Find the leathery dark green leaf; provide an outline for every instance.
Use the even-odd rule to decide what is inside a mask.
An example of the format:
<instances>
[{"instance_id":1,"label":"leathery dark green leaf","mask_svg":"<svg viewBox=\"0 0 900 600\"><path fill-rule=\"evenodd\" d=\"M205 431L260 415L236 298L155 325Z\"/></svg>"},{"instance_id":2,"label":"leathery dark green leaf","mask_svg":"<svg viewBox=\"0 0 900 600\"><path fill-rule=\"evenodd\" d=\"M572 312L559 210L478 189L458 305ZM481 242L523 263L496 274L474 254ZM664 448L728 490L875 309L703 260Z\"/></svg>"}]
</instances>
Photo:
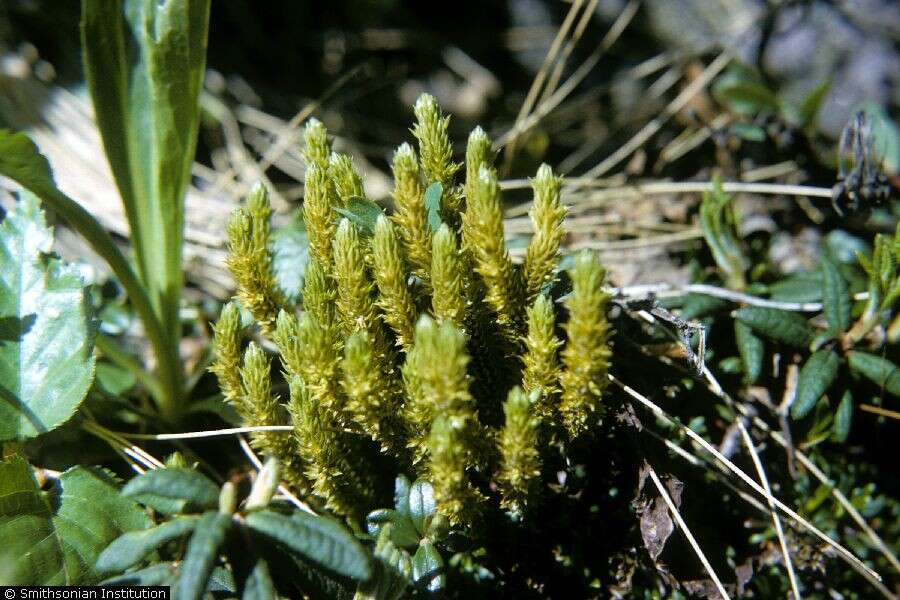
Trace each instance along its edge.
<instances>
[{"instance_id":1,"label":"leathery dark green leaf","mask_svg":"<svg viewBox=\"0 0 900 600\"><path fill-rule=\"evenodd\" d=\"M289 517L269 510L263 510L249 514L246 518L246 523L251 529L268 538L282 544L311 561L333 572L356 580L365 581L372 577L373 571L370 555L360 543L338 523L326 518L298 512Z\"/></svg>"},{"instance_id":2,"label":"leathery dark green leaf","mask_svg":"<svg viewBox=\"0 0 900 600\"><path fill-rule=\"evenodd\" d=\"M152 528L140 531L127 532L112 542L100 555L97 561L96 568L100 573L120 573L139 563L147 555L167 543L193 531L198 520L197 516L181 516Z\"/></svg>"},{"instance_id":3,"label":"leathery dark green leaf","mask_svg":"<svg viewBox=\"0 0 900 600\"><path fill-rule=\"evenodd\" d=\"M735 321L734 325L736 342L743 366L744 374L744 382L748 384L755 383L761 374L762 370L764 355L764 344L762 340L754 334L750 327L739 321Z\"/></svg>"},{"instance_id":4,"label":"leathery dark green leaf","mask_svg":"<svg viewBox=\"0 0 900 600\"><path fill-rule=\"evenodd\" d=\"M428 520L435 514L436 504L432 485L428 481L421 479L417 479L412 485L410 489L409 498L410 518L420 535L425 535L427 527Z\"/></svg>"},{"instance_id":5,"label":"leathery dark green leaf","mask_svg":"<svg viewBox=\"0 0 900 600\"><path fill-rule=\"evenodd\" d=\"M871 354L859 351L850 351L848 355L849 365L853 371L865 377L881 388L894 395L900 396L900 369L890 360Z\"/></svg>"},{"instance_id":6,"label":"leathery dark green leaf","mask_svg":"<svg viewBox=\"0 0 900 600\"><path fill-rule=\"evenodd\" d=\"M129 481L122 490L123 496L132 497L138 501L162 512L173 513L214 508L218 505L219 489L211 480L194 470L182 468L168 468L149 471Z\"/></svg>"},{"instance_id":7,"label":"leathery dark green leaf","mask_svg":"<svg viewBox=\"0 0 900 600\"><path fill-rule=\"evenodd\" d=\"M791 407L791 414L794 419L801 419L806 416L835 380L840 366L840 358L832 349L823 349L812 354L801 369L798 380L796 397Z\"/></svg>"},{"instance_id":8,"label":"leathery dark green leaf","mask_svg":"<svg viewBox=\"0 0 900 600\"><path fill-rule=\"evenodd\" d=\"M843 395L835 414L833 430L835 440L841 443L845 442L850 432L854 409L853 397L851 392L848 389Z\"/></svg>"},{"instance_id":9,"label":"leathery dark green leaf","mask_svg":"<svg viewBox=\"0 0 900 600\"><path fill-rule=\"evenodd\" d=\"M813 334L812 330L805 318L795 313L778 309L766 307L749 307L737 310L734 315L737 320L747 325L755 332L775 341L798 347L803 347L809 344Z\"/></svg>"},{"instance_id":10,"label":"leathery dark green leaf","mask_svg":"<svg viewBox=\"0 0 900 600\"><path fill-rule=\"evenodd\" d=\"M444 562L438 551L430 541L424 540L414 555L412 561L413 581L418 585L424 585L427 590L431 592L435 592L440 590L444 587L446 577L443 572L444 566Z\"/></svg>"},{"instance_id":11,"label":"leathery dark green leaf","mask_svg":"<svg viewBox=\"0 0 900 600\"><path fill-rule=\"evenodd\" d=\"M219 551L232 524L232 516L212 511L208 511L201 516L196 524L194 532L188 544L180 571L180 576L174 590L174 597L184 600L201 600L207 588L207 584L215 566Z\"/></svg>"},{"instance_id":12,"label":"leathery dark green leaf","mask_svg":"<svg viewBox=\"0 0 900 600\"><path fill-rule=\"evenodd\" d=\"M258 559L244 585L242 600L276 600L278 595L273 582L268 564L266 560Z\"/></svg>"},{"instance_id":13,"label":"leathery dark green leaf","mask_svg":"<svg viewBox=\"0 0 900 600\"><path fill-rule=\"evenodd\" d=\"M828 259L822 261L823 283L823 309L831 331L835 333L841 333L849 327L850 320L851 300L846 280L842 276L837 266Z\"/></svg>"}]
</instances>

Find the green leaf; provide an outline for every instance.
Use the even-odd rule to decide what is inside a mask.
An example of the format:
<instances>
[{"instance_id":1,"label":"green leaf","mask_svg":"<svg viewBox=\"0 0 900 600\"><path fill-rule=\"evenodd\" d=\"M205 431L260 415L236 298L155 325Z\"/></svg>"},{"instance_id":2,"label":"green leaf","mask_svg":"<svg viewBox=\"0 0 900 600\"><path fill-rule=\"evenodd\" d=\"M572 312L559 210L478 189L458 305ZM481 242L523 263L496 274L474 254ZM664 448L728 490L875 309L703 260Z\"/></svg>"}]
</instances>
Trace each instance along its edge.
<instances>
[{"instance_id":1,"label":"green leaf","mask_svg":"<svg viewBox=\"0 0 900 600\"><path fill-rule=\"evenodd\" d=\"M798 108L799 124L801 128L805 128L814 124L814 120L818 114L822 104L827 95L832 83L830 79L826 79L812 90L804 99Z\"/></svg>"},{"instance_id":2,"label":"green leaf","mask_svg":"<svg viewBox=\"0 0 900 600\"><path fill-rule=\"evenodd\" d=\"M21 440L51 431L69 419L84 399L93 380L95 362L92 352L95 331L83 283L76 270L50 255L53 240L51 230L47 228L36 197L26 192L0 225L0 440Z\"/></svg>"},{"instance_id":3,"label":"green leaf","mask_svg":"<svg viewBox=\"0 0 900 600\"><path fill-rule=\"evenodd\" d=\"M357 540L340 525L329 519L298 512L289 517L267 510L250 513L246 518L247 526L266 537L280 543L311 561L340 575L363 581L367 580L372 576L373 570L370 556Z\"/></svg>"},{"instance_id":4,"label":"green leaf","mask_svg":"<svg viewBox=\"0 0 900 600\"><path fill-rule=\"evenodd\" d=\"M434 182L428 186L425 192L424 198L429 226L432 232L437 232L442 224L441 213L441 202L443 191L443 185L439 182Z\"/></svg>"},{"instance_id":5,"label":"green leaf","mask_svg":"<svg viewBox=\"0 0 900 600\"><path fill-rule=\"evenodd\" d=\"M146 556L167 543L193 531L199 517L194 516L183 516L146 530L125 533L114 541L102 552L97 561L96 568L100 573L120 573L139 563Z\"/></svg>"},{"instance_id":6,"label":"green leaf","mask_svg":"<svg viewBox=\"0 0 900 600\"><path fill-rule=\"evenodd\" d=\"M206 591L208 582L213 571L221 547L232 524L232 516L216 512L210 511L204 513L197 521L194 532L188 544L180 571L180 576L172 595L180 600L200 600Z\"/></svg>"},{"instance_id":7,"label":"green leaf","mask_svg":"<svg viewBox=\"0 0 900 600\"><path fill-rule=\"evenodd\" d=\"M184 220L184 199L195 154L199 120L199 96L205 71L209 0L170 0L165 2L86 0L82 3L81 30L85 78L92 100L107 157L125 207L138 269L147 287L157 315L166 328L167 340L179 340L181 323L178 314L183 283L182 255Z\"/></svg>"},{"instance_id":8,"label":"green leaf","mask_svg":"<svg viewBox=\"0 0 900 600\"><path fill-rule=\"evenodd\" d=\"M849 365L853 371L865 377L882 389L896 396L900 396L900 371L896 365L887 359L867 353L858 351L852 351L848 353Z\"/></svg>"},{"instance_id":9,"label":"green leaf","mask_svg":"<svg viewBox=\"0 0 900 600\"><path fill-rule=\"evenodd\" d=\"M745 286L745 272L747 268L747 260L744 255L738 229L738 223L731 197L723 191L720 180L715 178L713 190L704 194L700 209L701 225L704 237L716 263L730 288L741 289Z\"/></svg>"},{"instance_id":10,"label":"green leaf","mask_svg":"<svg viewBox=\"0 0 900 600\"><path fill-rule=\"evenodd\" d=\"M764 142L766 139L766 133L764 129L758 126L746 123L733 123L729 128L732 134L744 140L754 142Z\"/></svg>"},{"instance_id":11,"label":"green leaf","mask_svg":"<svg viewBox=\"0 0 900 600\"><path fill-rule=\"evenodd\" d=\"M279 287L285 295L289 302L296 304L300 301L308 261L309 241L302 215L298 212L287 226L276 229L272 233L271 249L273 271Z\"/></svg>"},{"instance_id":12,"label":"green leaf","mask_svg":"<svg viewBox=\"0 0 900 600\"><path fill-rule=\"evenodd\" d=\"M0 566L6 585L93 585L101 579L94 567L100 554L108 544L125 532L143 529L152 524L145 513L136 503L120 496L110 476L103 471L76 467L63 473L51 490L43 491L37 483L27 462L18 456L0 463Z\"/></svg>"},{"instance_id":13,"label":"green leaf","mask_svg":"<svg viewBox=\"0 0 900 600\"><path fill-rule=\"evenodd\" d=\"M444 562L438 551L430 541L424 540L412 558L413 582L420 586L424 586L429 592L436 592L441 590L444 586L446 582L446 577L443 572L444 568Z\"/></svg>"},{"instance_id":14,"label":"green leaf","mask_svg":"<svg viewBox=\"0 0 900 600\"><path fill-rule=\"evenodd\" d=\"M268 563L262 559L258 559L244 585L242 600L277 600L278 595L270 573Z\"/></svg>"},{"instance_id":15,"label":"green leaf","mask_svg":"<svg viewBox=\"0 0 900 600\"><path fill-rule=\"evenodd\" d=\"M218 506L219 488L208 478L193 470L182 468L154 469L130 480L123 488L122 494L163 513L180 513L188 511L210 509Z\"/></svg>"},{"instance_id":16,"label":"green leaf","mask_svg":"<svg viewBox=\"0 0 900 600\"><path fill-rule=\"evenodd\" d=\"M338 214L348 219L356 225L362 236L367 237L374 235L374 230L378 217L384 213L381 207L377 204L369 199L357 197L352 197L347 200L346 208L336 207L334 209Z\"/></svg>"},{"instance_id":17,"label":"green leaf","mask_svg":"<svg viewBox=\"0 0 900 600\"><path fill-rule=\"evenodd\" d=\"M125 290L132 304L144 323L146 333L160 366L160 379L168 398L173 402L178 393L177 367L181 364L175 355L175 345L169 343L146 290L134 272L130 264L104 227L89 213L76 202L57 189L52 177L48 161L27 136L0 129L0 174L12 179L37 196L90 244L94 251L106 261Z\"/></svg>"},{"instance_id":18,"label":"green leaf","mask_svg":"<svg viewBox=\"0 0 900 600\"><path fill-rule=\"evenodd\" d=\"M401 474L395 480L394 502L395 510L399 513L408 516L410 515L409 497L412 484L406 476Z\"/></svg>"},{"instance_id":19,"label":"green leaf","mask_svg":"<svg viewBox=\"0 0 900 600\"><path fill-rule=\"evenodd\" d=\"M411 547L418 544L420 537L412 522L408 513L401 513L392 509L381 509L370 512L365 519L368 533L374 537L378 536L382 528L387 524L391 524L391 539L393 543L401 547Z\"/></svg>"},{"instance_id":20,"label":"green leaf","mask_svg":"<svg viewBox=\"0 0 900 600\"><path fill-rule=\"evenodd\" d=\"M685 320L693 320L703 318L723 310L730 305L728 301L710 295L691 293L686 296L680 312L681 318Z\"/></svg>"},{"instance_id":21,"label":"green leaf","mask_svg":"<svg viewBox=\"0 0 900 600\"><path fill-rule=\"evenodd\" d=\"M417 479L411 487L409 497L410 517L416 529L421 536L426 534L428 523L435 513L436 509L436 502L432 485L428 481L421 479Z\"/></svg>"},{"instance_id":22,"label":"green leaf","mask_svg":"<svg viewBox=\"0 0 900 600\"><path fill-rule=\"evenodd\" d=\"M744 374L744 382L751 385L757 381L762 371L764 355L764 343L759 337L755 336L749 326L739 321L735 321L734 325L736 342L743 366Z\"/></svg>"},{"instance_id":23,"label":"green leaf","mask_svg":"<svg viewBox=\"0 0 900 600\"><path fill-rule=\"evenodd\" d=\"M842 333L849 327L850 319L851 299L846 282L836 265L825 258L822 262L823 284L823 307L826 318L832 332L836 334Z\"/></svg>"},{"instance_id":24,"label":"green leaf","mask_svg":"<svg viewBox=\"0 0 900 600\"><path fill-rule=\"evenodd\" d=\"M770 299L785 302L818 302L822 300L823 294L823 275L819 272L796 274L769 286Z\"/></svg>"},{"instance_id":25,"label":"green leaf","mask_svg":"<svg viewBox=\"0 0 900 600\"><path fill-rule=\"evenodd\" d=\"M734 315L737 320L747 325L755 332L775 341L798 347L803 347L808 345L813 335L813 331L803 317L795 313L767 307L748 307L736 311Z\"/></svg>"},{"instance_id":26,"label":"green leaf","mask_svg":"<svg viewBox=\"0 0 900 600\"><path fill-rule=\"evenodd\" d=\"M834 437L837 442L842 443L846 441L850 431L854 409L853 398L849 388L844 394L839 404L835 414L833 430Z\"/></svg>"},{"instance_id":27,"label":"green leaf","mask_svg":"<svg viewBox=\"0 0 900 600\"><path fill-rule=\"evenodd\" d=\"M727 103L740 107L741 112L754 114L766 109L773 110L779 107L778 99L773 92L761 84L746 81L718 88L717 95Z\"/></svg>"},{"instance_id":28,"label":"green leaf","mask_svg":"<svg viewBox=\"0 0 900 600\"><path fill-rule=\"evenodd\" d=\"M796 421L805 417L835 380L840 364L840 357L831 349L818 351L812 354L801 369L798 380L796 397L791 407L792 416Z\"/></svg>"}]
</instances>

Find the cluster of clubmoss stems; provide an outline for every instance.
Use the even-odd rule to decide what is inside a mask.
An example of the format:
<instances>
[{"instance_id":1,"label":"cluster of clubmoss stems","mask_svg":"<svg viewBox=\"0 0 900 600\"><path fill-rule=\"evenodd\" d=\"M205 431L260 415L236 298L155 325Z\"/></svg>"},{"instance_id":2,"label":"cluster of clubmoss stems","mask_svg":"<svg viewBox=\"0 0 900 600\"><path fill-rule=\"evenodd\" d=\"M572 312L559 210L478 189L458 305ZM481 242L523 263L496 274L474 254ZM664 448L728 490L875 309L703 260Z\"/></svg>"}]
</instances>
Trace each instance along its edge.
<instances>
[{"instance_id":1,"label":"cluster of clubmoss stems","mask_svg":"<svg viewBox=\"0 0 900 600\"><path fill-rule=\"evenodd\" d=\"M568 441L590 430L602 415L610 356L604 271L594 254L576 255L564 286L559 281L559 257L565 234L560 179L544 164L532 181L534 233L522 264L513 264L504 239L502 201L489 137L478 127L469 137L464 164L454 163L446 118L433 98L424 94L415 105L417 150L404 142L393 156L393 214L371 218L371 210L354 212L361 205L372 207L350 157L333 152L324 126L314 119L306 125L304 156L307 164L303 216L309 240L309 257L300 307L290 306L275 279L270 251L269 208L264 189L258 186L229 223L229 265L237 285L236 299L257 322L260 334L273 342L290 391L287 398L277 398L272 390L271 360L253 340L242 352L241 312L233 302L226 305L215 329L216 356L214 367L224 395L250 425L293 424L294 435L263 431L253 436L257 449L280 459L287 483L299 494L316 499L334 511L358 523L399 471L431 480L440 512L454 524L471 524L494 489L505 509L522 514L540 489L541 457L548 444Z\"/></svg>"}]
</instances>

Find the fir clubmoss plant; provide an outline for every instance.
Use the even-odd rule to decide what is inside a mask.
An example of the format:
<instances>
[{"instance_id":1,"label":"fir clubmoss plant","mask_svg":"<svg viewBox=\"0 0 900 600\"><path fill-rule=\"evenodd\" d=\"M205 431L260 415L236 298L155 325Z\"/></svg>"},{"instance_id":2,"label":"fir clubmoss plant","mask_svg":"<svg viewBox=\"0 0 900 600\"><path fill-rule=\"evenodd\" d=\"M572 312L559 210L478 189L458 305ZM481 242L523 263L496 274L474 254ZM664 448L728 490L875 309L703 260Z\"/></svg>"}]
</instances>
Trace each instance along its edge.
<instances>
[{"instance_id":1,"label":"fir clubmoss plant","mask_svg":"<svg viewBox=\"0 0 900 600\"><path fill-rule=\"evenodd\" d=\"M393 156L395 214L391 218L364 196L361 180L348 157L332 154L322 123L311 122L305 131L307 171L303 213L311 248L300 315L288 309L272 314L283 302L256 303L250 310L260 321L261 333L274 341L291 392L280 401L258 378L269 368L260 348L252 344L242 365L242 382L232 374L240 359L236 308L227 306L216 329L218 352L213 368L229 401L235 402L247 422L266 423L282 420L284 402L294 425L292 461L290 444L274 445L266 435L254 439L261 451L277 457L295 481L308 482L310 487L294 486L357 524L366 512L383 504L379 496L397 471L430 480L440 518L464 527L489 508L496 489L503 508L519 514L539 499L542 455L553 444L587 433L601 417L610 356L604 271L592 254L579 255L569 275L572 285L558 312L553 306L567 290L556 278L565 211L560 201L560 179L544 164L533 181L535 203L531 214L535 231L522 266L514 263L504 241L502 200L489 137L479 128L468 138L464 182L458 182L445 118L432 97L423 96L415 107L419 159L409 144L403 144ZM267 230L246 215L264 215L257 191L236 218L252 243L233 244L232 258L240 300L259 298L271 259L265 255Z\"/></svg>"}]
</instances>

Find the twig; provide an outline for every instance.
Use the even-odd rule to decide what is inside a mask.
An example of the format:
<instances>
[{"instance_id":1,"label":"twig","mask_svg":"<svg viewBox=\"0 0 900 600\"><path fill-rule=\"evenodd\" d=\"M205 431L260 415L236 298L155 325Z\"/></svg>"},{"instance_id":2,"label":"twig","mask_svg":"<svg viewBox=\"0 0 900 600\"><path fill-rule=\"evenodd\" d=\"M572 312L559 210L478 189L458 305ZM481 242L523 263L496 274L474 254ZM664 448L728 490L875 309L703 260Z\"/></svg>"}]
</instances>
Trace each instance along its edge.
<instances>
[{"instance_id":1,"label":"twig","mask_svg":"<svg viewBox=\"0 0 900 600\"><path fill-rule=\"evenodd\" d=\"M602 176L630 155L661 129L668 119L681 110L698 93L710 83L728 64L733 59L729 50L722 53L666 107L660 115L652 120L631 139L603 161L588 171L586 175L592 177Z\"/></svg>"},{"instance_id":2,"label":"twig","mask_svg":"<svg viewBox=\"0 0 900 600\"><path fill-rule=\"evenodd\" d=\"M608 374L609 380L649 410L659 419L674 426L696 442L705 450L711 454L737 476L761 496L768 496L763 488L701 436L689 428L678 422L657 405L641 394L612 375ZM880 575L860 561L855 555L775 497L771 500L779 509L838 552L844 559L863 570L870 576L880 582L882 579Z\"/></svg>"},{"instance_id":3,"label":"twig","mask_svg":"<svg viewBox=\"0 0 900 600\"><path fill-rule=\"evenodd\" d=\"M741 417L737 419L738 424L744 443L747 448L758 474L761 483L766 493L766 499L785 562L785 566L794 596L794 600L801 600L801 595L781 522L772 499L772 494L770 485L764 469L754 445L753 441Z\"/></svg>"},{"instance_id":4,"label":"twig","mask_svg":"<svg viewBox=\"0 0 900 600\"><path fill-rule=\"evenodd\" d=\"M713 581L722 597L726 600L731 600L720 580L691 532L652 466L645 461L651 478L656 486L660 494L667 505L673 517L681 529L684 535Z\"/></svg>"},{"instance_id":5,"label":"twig","mask_svg":"<svg viewBox=\"0 0 900 600\"><path fill-rule=\"evenodd\" d=\"M781 310L801 312L819 312L823 310L822 303L812 302L804 303L775 301L754 296L707 284L694 284L676 285L665 283L647 284L617 288L608 288L608 292L615 297L632 298L645 298L652 295L658 298L678 297L693 293L716 297L742 304L761 307L775 308ZM868 300L868 292L862 292L854 295L854 300Z\"/></svg>"},{"instance_id":6,"label":"twig","mask_svg":"<svg viewBox=\"0 0 900 600\"><path fill-rule=\"evenodd\" d=\"M285 425L283 426L273 425L267 426L251 426L213 430L165 434L146 434L115 432L126 438L146 440L170 440L193 439L231 435L236 434L269 431L276 431L289 432L294 430L293 426Z\"/></svg>"},{"instance_id":7,"label":"twig","mask_svg":"<svg viewBox=\"0 0 900 600\"><path fill-rule=\"evenodd\" d=\"M500 137L494 144L495 149L507 146L512 146L521 134L535 126L541 119L557 107L584 79L596 65L605 53L620 36L635 15L640 4L639 0L632 0L623 10L595 50L563 84L550 96L541 102L533 113L517 119L512 128Z\"/></svg>"},{"instance_id":8,"label":"twig","mask_svg":"<svg viewBox=\"0 0 900 600\"><path fill-rule=\"evenodd\" d=\"M894 419L900 420L900 412L894 411L871 405L867 404L861 404L860 407L863 411Z\"/></svg>"}]
</instances>

